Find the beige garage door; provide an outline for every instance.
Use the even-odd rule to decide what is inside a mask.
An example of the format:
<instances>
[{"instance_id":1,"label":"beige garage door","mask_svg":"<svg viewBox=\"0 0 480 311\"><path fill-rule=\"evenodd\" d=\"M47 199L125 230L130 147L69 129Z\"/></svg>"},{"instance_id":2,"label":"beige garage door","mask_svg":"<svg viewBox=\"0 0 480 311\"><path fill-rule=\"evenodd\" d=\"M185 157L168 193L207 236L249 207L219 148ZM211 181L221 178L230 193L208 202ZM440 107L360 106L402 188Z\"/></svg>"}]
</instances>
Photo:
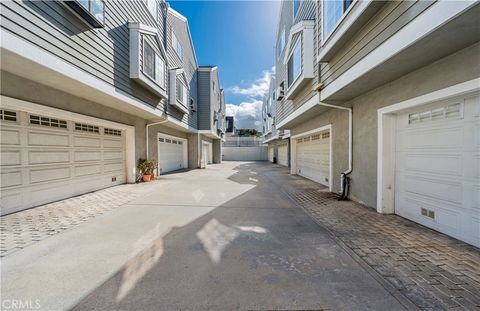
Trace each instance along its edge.
<instances>
[{"instance_id":1,"label":"beige garage door","mask_svg":"<svg viewBox=\"0 0 480 311\"><path fill-rule=\"evenodd\" d=\"M397 116L395 181L395 212L400 215L444 233L451 235L469 243L480 246L480 207L479 203L480 187L480 102L479 96L463 97L419 107L408 111Z\"/></svg>"},{"instance_id":2,"label":"beige garage door","mask_svg":"<svg viewBox=\"0 0 480 311\"><path fill-rule=\"evenodd\" d=\"M330 134L327 130L327 132L318 133L296 139L296 168L297 174L317 182L324 185L329 186L329 180L330 164L329 160L330 154Z\"/></svg>"},{"instance_id":3,"label":"beige garage door","mask_svg":"<svg viewBox=\"0 0 480 311\"><path fill-rule=\"evenodd\" d=\"M285 166L288 166L288 144L286 143L284 143L278 146L278 164Z\"/></svg>"},{"instance_id":4,"label":"beige garage door","mask_svg":"<svg viewBox=\"0 0 480 311\"><path fill-rule=\"evenodd\" d=\"M2 215L106 187L126 182L125 165L125 136L122 130L97 124L82 123L49 115L2 109L0 114L1 130L1 199Z\"/></svg>"},{"instance_id":5,"label":"beige garage door","mask_svg":"<svg viewBox=\"0 0 480 311\"><path fill-rule=\"evenodd\" d=\"M273 162L274 158L274 147L268 147L268 160L271 162Z\"/></svg>"}]
</instances>

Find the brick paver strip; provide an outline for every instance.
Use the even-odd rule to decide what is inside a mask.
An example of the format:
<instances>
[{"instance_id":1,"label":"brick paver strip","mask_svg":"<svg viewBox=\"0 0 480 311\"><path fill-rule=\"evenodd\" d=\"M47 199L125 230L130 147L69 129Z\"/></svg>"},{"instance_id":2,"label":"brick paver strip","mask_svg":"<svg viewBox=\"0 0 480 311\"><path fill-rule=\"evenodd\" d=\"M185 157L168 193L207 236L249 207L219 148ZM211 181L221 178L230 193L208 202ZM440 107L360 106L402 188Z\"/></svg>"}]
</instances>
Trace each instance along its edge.
<instances>
[{"instance_id":1,"label":"brick paver strip","mask_svg":"<svg viewBox=\"0 0 480 311\"><path fill-rule=\"evenodd\" d=\"M324 227L338 240L353 252L379 275L420 309L431 310L480 310L480 249L412 222L396 215L379 214L373 209L351 201L339 201L336 194L319 190L318 184L306 180L302 182L297 181L284 184L278 183L279 187L310 215L315 221Z\"/></svg>"},{"instance_id":2,"label":"brick paver strip","mask_svg":"<svg viewBox=\"0 0 480 311\"><path fill-rule=\"evenodd\" d=\"M44 239L72 228L75 226L95 217L106 213L115 209L138 197L149 189L152 186L148 184L126 184L105 189L44 205L12 214L0 217L0 257L4 257Z\"/></svg>"}]
</instances>

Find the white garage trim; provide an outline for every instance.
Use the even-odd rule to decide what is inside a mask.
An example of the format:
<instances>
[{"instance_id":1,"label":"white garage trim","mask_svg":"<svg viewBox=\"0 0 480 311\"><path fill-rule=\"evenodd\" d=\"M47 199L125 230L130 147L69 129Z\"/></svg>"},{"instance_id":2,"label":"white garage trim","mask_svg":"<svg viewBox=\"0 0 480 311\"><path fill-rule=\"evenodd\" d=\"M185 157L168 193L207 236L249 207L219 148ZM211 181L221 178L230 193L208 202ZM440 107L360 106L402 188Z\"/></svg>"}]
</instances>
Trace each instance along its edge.
<instances>
[{"instance_id":1,"label":"white garage trim","mask_svg":"<svg viewBox=\"0 0 480 311\"><path fill-rule=\"evenodd\" d=\"M160 133L157 133L157 151L158 149L157 156L158 160L161 166L160 159L160 140L159 142L160 137L176 140L178 140L182 141L183 150L182 155L183 153L183 168L188 168L188 141L186 138L182 138L177 136L170 135L162 133L158 132ZM160 175L160 165L157 171L157 175Z\"/></svg>"},{"instance_id":2,"label":"white garage trim","mask_svg":"<svg viewBox=\"0 0 480 311\"><path fill-rule=\"evenodd\" d=\"M5 96L1 96L1 107L14 110L26 111L30 113L35 113L56 118L62 118L79 122L86 122L94 125L103 126L107 125L112 128L122 130L125 132L126 146L126 153L125 157L126 165L126 179L128 183L135 183L136 179L135 150L135 127L115 122L71 112L64 110L50 107Z\"/></svg>"},{"instance_id":3,"label":"white garage trim","mask_svg":"<svg viewBox=\"0 0 480 311\"><path fill-rule=\"evenodd\" d=\"M480 77L466 82L461 83L398 103L382 108L378 110L378 138L377 161L377 212L382 213L394 213L395 173L395 138L396 118L395 114L406 109L439 101L466 94L480 90Z\"/></svg>"},{"instance_id":4,"label":"white garage trim","mask_svg":"<svg viewBox=\"0 0 480 311\"><path fill-rule=\"evenodd\" d=\"M332 159L333 161L332 154L333 154L332 149L333 136L332 129L332 125L328 123L328 125L305 132L295 135L290 137L290 152L291 158L290 162L291 170L291 174L295 175L297 171L297 153L296 155L297 147L297 139L302 137L311 135L320 132L329 131L330 135L329 150L329 191L332 191L333 172L332 167Z\"/></svg>"}]
</instances>

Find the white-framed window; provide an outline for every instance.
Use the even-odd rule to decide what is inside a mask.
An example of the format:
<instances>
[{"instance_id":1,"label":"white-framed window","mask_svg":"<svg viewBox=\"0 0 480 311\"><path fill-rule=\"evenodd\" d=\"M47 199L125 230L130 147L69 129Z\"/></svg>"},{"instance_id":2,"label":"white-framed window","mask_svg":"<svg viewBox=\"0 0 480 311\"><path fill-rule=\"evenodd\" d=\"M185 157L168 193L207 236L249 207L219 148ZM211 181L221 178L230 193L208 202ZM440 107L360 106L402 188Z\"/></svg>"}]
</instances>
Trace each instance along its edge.
<instances>
[{"instance_id":1,"label":"white-framed window","mask_svg":"<svg viewBox=\"0 0 480 311\"><path fill-rule=\"evenodd\" d=\"M166 67L164 61L157 53L155 56L155 75L156 73L155 79L158 84L163 88L165 88Z\"/></svg>"},{"instance_id":2,"label":"white-framed window","mask_svg":"<svg viewBox=\"0 0 480 311\"><path fill-rule=\"evenodd\" d=\"M175 51L181 60L183 57L183 48L181 44L177 38L174 32L173 31L171 32L172 36L172 46Z\"/></svg>"},{"instance_id":3,"label":"white-framed window","mask_svg":"<svg viewBox=\"0 0 480 311\"><path fill-rule=\"evenodd\" d=\"M301 52L302 44L301 45L302 39L303 38L299 37L296 42L287 63L287 73L288 81L287 79L288 87L291 87L296 80L300 75L302 70L302 50Z\"/></svg>"},{"instance_id":4,"label":"white-framed window","mask_svg":"<svg viewBox=\"0 0 480 311\"><path fill-rule=\"evenodd\" d=\"M156 53L152 46L144 39L143 42L143 51L144 49L142 64L143 62L143 70L144 74L154 80L159 85L163 88L165 88L166 67L165 62L158 53Z\"/></svg>"},{"instance_id":5,"label":"white-framed window","mask_svg":"<svg viewBox=\"0 0 480 311\"><path fill-rule=\"evenodd\" d=\"M179 102L186 107L189 96L188 95L188 91L187 87L183 84L179 78L177 78L176 85L176 98L178 102Z\"/></svg>"},{"instance_id":6,"label":"white-framed window","mask_svg":"<svg viewBox=\"0 0 480 311\"><path fill-rule=\"evenodd\" d=\"M294 0L293 3L293 15L294 19L297 14L299 8L301 4L302 0Z\"/></svg>"},{"instance_id":7,"label":"white-framed window","mask_svg":"<svg viewBox=\"0 0 480 311\"><path fill-rule=\"evenodd\" d=\"M285 29L283 29L280 36L278 40L277 49L277 54L279 57L283 51L285 44Z\"/></svg>"},{"instance_id":8,"label":"white-framed window","mask_svg":"<svg viewBox=\"0 0 480 311\"><path fill-rule=\"evenodd\" d=\"M157 1L155 0L145 0L146 5L150 13L156 22L158 22L158 12Z\"/></svg>"},{"instance_id":9,"label":"white-framed window","mask_svg":"<svg viewBox=\"0 0 480 311\"><path fill-rule=\"evenodd\" d=\"M149 43L145 40L143 40L143 70L144 74L155 80L155 52L154 50Z\"/></svg>"},{"instance_id":10,"label":"white-framed window","mask_svg":"<svg viewBox=\"0 0 480 311\"><path fill-rule=\"evenodd\" d=\"M324 40L331 34L342 18L345 13L353 2L353 0L323 0L322 3L323 19L322 17L323 25L323 38Z\"/></svg>"}]
</instances>

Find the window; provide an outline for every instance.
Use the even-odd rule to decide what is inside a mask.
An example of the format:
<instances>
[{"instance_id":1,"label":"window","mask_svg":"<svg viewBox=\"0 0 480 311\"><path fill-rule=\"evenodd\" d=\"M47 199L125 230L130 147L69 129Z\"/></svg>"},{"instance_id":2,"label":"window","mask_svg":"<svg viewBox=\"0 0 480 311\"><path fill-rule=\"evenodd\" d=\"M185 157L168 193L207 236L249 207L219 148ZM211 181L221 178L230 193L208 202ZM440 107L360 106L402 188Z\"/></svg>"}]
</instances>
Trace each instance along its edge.
<instances>
[{"instance_id":1,"label":"window","mask_svg":"<svg viewBox=\"0 0 480 311\"><path fill-rule=\"evenodd\" d=\"M181 60L183 57L183 49L174 32L172 30L172 46L177 54L180 58Z\"/></svg>"},{"instance_id":2,"label":"window","mask_svg":"<svg viewBox=\"0 0 480 311\"><path fill-rule=\"evenodd\" d=\"M157 54L155 56L155 79L158 84L163 88L165 88L165 78L166 72L165 63L161 57Z\"/></svg>"},{"instance_id":3,"label":"window","mask_svg":"<svg viewBox=\"0 0 480 311\"><path fill-rule=\"evenodd\" d=\"M17 121L17 113L14 111L5 110L1 109L0 112L0 120L11 121Z\"/></svg>"},{"instance_id":4,"label":"window","mask_svg":"<svg viewBox=\"0 0 480 311\"><path fill-rule=\"evenodd\" d=\"M156 0L146 0L146 5L150 13L156 22L158 21L158 15L157 4Z\"/></svg>"},{"instance_id":5,"label":"window","mask_svg":"<svg viewBox=\"0 0 480 311\"><path fill-rule=\"evenodd\" d=\"M30 124L52 127L67 129L67 121L63 120L36 115L30 115Z\"/></svg>"},{"instance_id":6,"label":"window","mask_svg":"<svg viewBox=\"0 0 480 311\"><path fill-rule=\"evenodd\" d=\"M100 0L77 0L73 1L64 1L65 5L69 8L75 13L89 24L95 28L99 28L103 27L104 22L105 10L105 5L104 1Z\"/></svg>"},{"instance_id":7,"label":"window","mask_svg":"<svg viewBox=\"0 0 480 311\"><path fill-rule=\"evenodd\" d=\"M100 133L99 131L99 127L97 126L87 124L79 123L75 123L75 130L80 131L95 133Z\"/></svg>"},{"instance_id":8,"label":"window","mask_svg":"<svg viewBox=\"0 0 480 311\"><path fill-rule=\"evenodd\" d=\"M289 87L294 83L301 73L302 69L302 64L301 43L301 38L299 38L295 44L295 46L291 55L288 61L287 67L288 77L288 87Z\"/></svg>"},{"instance_id":9,"label":"window","mask_svg":"<svg viewBox=\"0 0 480 311\"><path fill-rule=\"evenodd\" d=\"M121 130L106 128L104 128L104 134L107 135L117 136L121 136Z\"/></svg>"},{"instance_id":10,"label":"window","mask_svg":"<svg viewBox=\"0 0 480 311\"><path fill-rule=\"evenodd\" d=\"M301 3L301 0L294 0L293 3L293 11L294 17L295 17L297 13Z\"/></svg>"},{"instance_id":11,"label":"window","mask_svg":"<svg viewBox=\"0 0 480 311\"><path fill-rule=\"evenodd\" d=\"M185 106L186 106L186 102L188 101L188 90L182 82L177 77L176 88L176 95L177 101L181 103Z\"/></svg>"},{"instance_id":12,"label":"window","mask_svg":"<svg viewBox=\"0 0 480 311\"><path fill-rule=\"evenodd\" d=\"M278 42L277 47L277 54L280 55L283 51L285 43L285 29L283 29Z\"/></svg>"},{"instance_id":13,"label":"window","mask_svg":"<svg viewBox=\"0 0 480 311\"><path fill-rule=\"evenodd\" d=\"M337 25L344 14L353 2L352 0L325 0L322 2L323 6L323 39L327 38Z\"/></svg>"},{"instance_id":14,"label":"window","mask_svg":"<svg viewBox=\"0 0 480 311\"><path fill-rule=\"evenodd\" d=\"M462 108L460 103L451 104L446 106L434 109L413 113L408 114L408 124L413 124L423 122L432 121L451 118L458 118L462 116Z\"/></svg>"},{"instance_id":15,"label":"window","mask_svg":"<svg viewBox=\"0 0 480 311\"><path fill-rule=\"evenodd\" d=\"M155 53L152 47L144 40L144 44L143 67L143 71L145 74L153 79L155 79Z\"/></svg>"}]
</instances>

